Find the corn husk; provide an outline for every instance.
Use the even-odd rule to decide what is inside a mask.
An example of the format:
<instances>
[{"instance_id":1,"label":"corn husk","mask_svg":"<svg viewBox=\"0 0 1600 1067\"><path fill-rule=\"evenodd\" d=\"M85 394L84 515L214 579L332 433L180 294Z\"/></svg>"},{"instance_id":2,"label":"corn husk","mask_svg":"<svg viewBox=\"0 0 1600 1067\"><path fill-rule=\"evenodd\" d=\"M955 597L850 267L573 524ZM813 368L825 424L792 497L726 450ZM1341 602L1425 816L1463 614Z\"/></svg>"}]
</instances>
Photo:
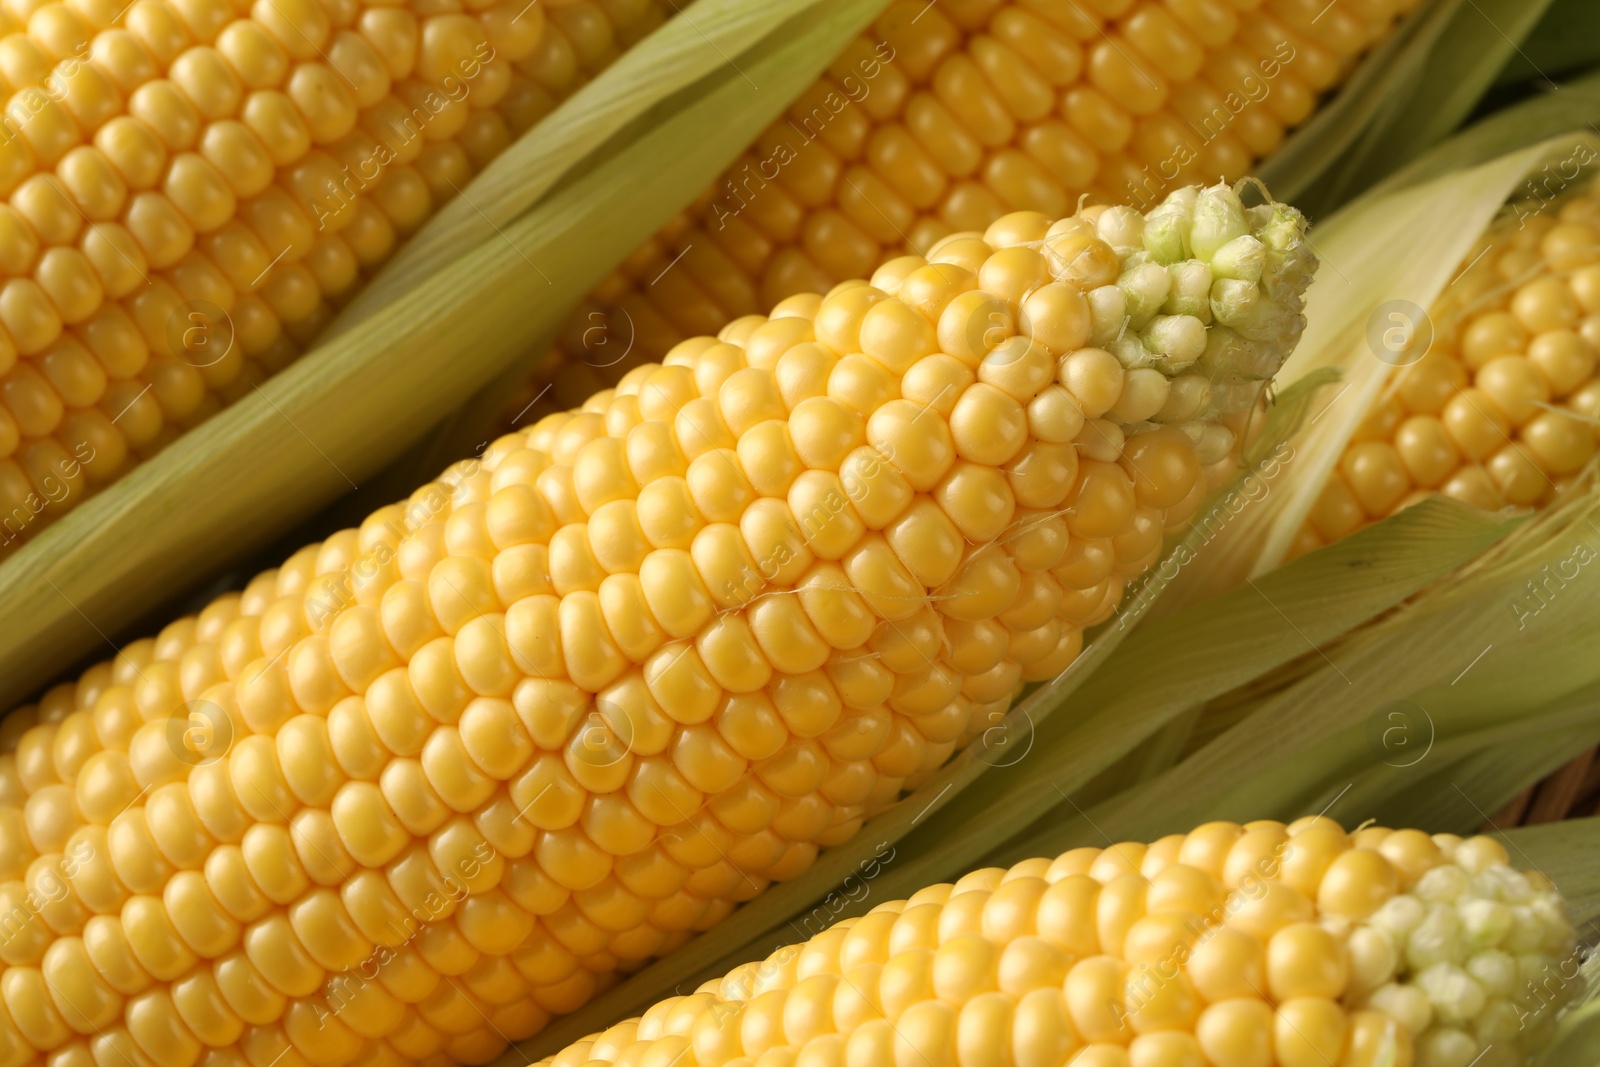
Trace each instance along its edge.
<instances>
[{"instance_id":1,"label":"corn husk","mask_svg":"<svg viewBox=\"0 0 1600 1067\"><path fill-rule=\"evenodd\" d=\"M112 635L224 561L239 560L332 499L357 487L562 320L569 306L722 169L882 6L882 0L700 0L568 100L434 219L312 352L218 417L208 421L43 532L0 567L0 699L12 704L91 649L104 656Z\"/></svg>"},{"instance_id":2,"label":"corn husk","mask_svg":"<svg viewBox=\"0 0 1600 1067\"><path fill-rule=\"evenodd\" d=\"M1561 993L1570 997L1568 1008L1558 1021L1556 1032L1536 1062L1536 1067L1574 1067L1600 1063L1600 950L1600 860L1600 818L1588 817L1514 829L1496 834L1505 844L1514 865L1544 873L1561 889L1578 932L1578 956L1557 963L1555 979Z\"/></svg>"},{"instance_id":3,"label":"corn husk","mask_svg":"<svg viewBox=\"0 0 1600 1067\"><path fill-rule=\"evenodd\" d=\"M1583 71L1600 61L1600 40L1593 32L1594 8L1587 0L1553 0L1532 30L1520 43L1515 53L1509 57L1495 80L1496 87L1526 86L1538 91L1549 79L1564 80L1569 73Z\"/></svg>"},{"instance_id":4,"label":"corn husk","mask_svg":"<svg viewBox=\"0 0 1600 1067\"><path fill-rule=\"evenodd\" d=\"M1301 203L1308 191L1359 143L1365 131L1399 103L1418 91L1427 60L1463 6L1463 0L1433 0L1414 11L1391 38L1383 43L1352 75L1336 97L1298 131L1271 158L1258 167L1257 174L1275 190L1275 194Z\"/></svg>"},{"instance_id":5,"label":"corn husk","mask_svg":"<svg viewBox=\"0 0 1600 1067\"><path fill-rule=\"evenodd\" d=\"M1557 1032L1536 1063L1536 1067L1564 1067L1568 1065L1600 1063L1600 953L1595 953L1591 942L1590 953L1577 969L1573 982L1580 987L1580 1002L1569 1011L1560 1023ZM1570 847L1582 847L1575 840Z\"/></svg>"},{"instance_id":6,"label":"corn husk","mask_svg":"<svg viewBox=\"0 0 1600 1067\"><path fill-rule=\"evenodd\" d=\"M1400 167L1412 161L1446 137L1468 117L1551 5L1551 0L1465 0L1428 9L1427 46L1413 46L1397 59L1392 79L1400 88L1374 101L1374 113L1336 159L1328 161L1307 185L1292 195L1313 216L1332 211Z\"/></svg>"}]
</instances>

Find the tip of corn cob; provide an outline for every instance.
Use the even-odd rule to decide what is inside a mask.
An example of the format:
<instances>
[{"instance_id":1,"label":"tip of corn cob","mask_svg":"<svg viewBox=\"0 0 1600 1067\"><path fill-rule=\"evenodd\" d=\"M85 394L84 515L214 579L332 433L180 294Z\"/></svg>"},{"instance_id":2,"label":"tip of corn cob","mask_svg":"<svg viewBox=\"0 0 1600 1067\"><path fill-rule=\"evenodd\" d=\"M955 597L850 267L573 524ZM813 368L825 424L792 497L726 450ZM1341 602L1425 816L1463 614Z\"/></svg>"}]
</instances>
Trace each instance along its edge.
<instances>
[{"instance_id":1,"label":"tip of corn cob","mask_svg":"<svg viewBox=\"0 0 1600 1067\"><path fill-rule=\"evenodd\" d=\"M562 1067L689 1062L704 1067L1062 1067L1522 1067L1539 1050L1575 985L1574 933L1559 894L1542 874L1516 870L1494 839L1368 827L1351 834L1321 816L1292 822L1213 823L1147 845L1127 842L973 872L839 922L800 945L790 945L572 1045L542 1063Z\"/></svg>"},{"instance_id":2,"label":"tip of corn cob","mask_svg":"<svg viewBox=\"0 0 1600 1067\"><path fill-rule=\"evenodd\" d=\"M1051 227L1043 244L1058 279L1101 283L1086 288L1092 319L1090 342L1112 353L1130 377L1127 392L1165 398L1161 405L1122 402L1130 432L1153 422L1178 426L1194 440L1204 464L1229 459L1237 440L1220 416L1238 415L1255 404L1261 383L1272 378L1292 351L1304 327L1304 296L1318 264L1305 237L1306 219L1292 207L1272 201L1246 209L1237 188L1222 184L1177 190L1145 216L1127 207L1092 208ZM1089 274L1094 239L1110 247L1116 259L1115 277Z\"/></svg>"}]
</instances>

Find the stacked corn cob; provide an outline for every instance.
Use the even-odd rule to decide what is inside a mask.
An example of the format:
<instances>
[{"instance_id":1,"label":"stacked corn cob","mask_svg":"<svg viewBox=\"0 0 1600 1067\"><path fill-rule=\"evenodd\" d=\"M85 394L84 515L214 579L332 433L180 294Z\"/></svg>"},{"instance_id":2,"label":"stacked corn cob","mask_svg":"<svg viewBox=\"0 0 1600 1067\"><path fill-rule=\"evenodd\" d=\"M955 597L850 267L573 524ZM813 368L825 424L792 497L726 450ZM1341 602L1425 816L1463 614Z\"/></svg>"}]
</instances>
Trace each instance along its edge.
<instances>
[{"instance_id":1,"label":"stacked corn cob","mask_svg":"<svg viewBox=\"0 0 1600 1067\"><path fill-rule=\"evenodd\" d=\"M1429 312L1434 340L1424 355L1411 348L1398 354L1404 363L1355 433L1296 540L1294 555L1315 549L1438 491L1483 509L1543 505L1560 493L1593 460L1600 430L1600 234L1600 190L1590 188L1557 204L1522 204L1491 228L1469 253L1460 273Z\"/></svg>"},{"instance_id":2,"label":"stacked corn cob","mask_svg":"<svg viewBox=\"0 0 1600 1067\"><path fill-rule=\"evenodd\" d=\"M101 665L8 719L0 773L0 914L15 930L0 942L0 1067L47 1055L187 1067L213 1048L264 1065L293 1048L297 1063L480 1062L779 879L795 875L1004 710L1023 679L1052 676L1080 652L1083 626L1107 614L1205 492L1204 466L1229 467L1235 424L1298 338L1300 297L1313 269L1297 214L1276 204L1245 210L1230 189L1182 190L1148 216L1115 208L1055 222L1021 213L860 281L677 348L585 406L504 438L426 487Z\"/></svg>"},{"instance_id":3,"label":"stacked corn cob","mask_svg":"<svg viewBox=\"0 0 1600 1067\"><path fill-rule=\"evenodd\" d=\"M689 209L620 267L572 317L568 329L506 412L515 417L537 398L555 407L574 406L639 363L659 359L684 336L709 332L797 293L822 292L839 280L863 275L895 251L923 253L953 231L981 231L1006 211L1031 210L1059 217L1085 192L1105 203L1151 206L1183 183L1238 179L1313 112L1318 94L1339 83L1359 55L1381 40L1416 0L1084 0L1075 3L1046 0L899 0Z\"/></svg>"},{"instance_id":4,"label":"stacked corn cob","mask_svg":"<svg viewBox=\"0 0 1600 1067\"><path fill-rule=\"evenodd\" d=\"M0 432L0 557L121 473L288 363L400 241L529 124L663 16L655 0L599 0L409 5L263 0L258 4L10 0L0 11L0 85L9 101L0 156Z\"/></svg>"},{"instance_id":5,"label":"stacked corn cob","mask_svg":"<svg viewBox=\"0 0 1600 1067\"><path fill-rule=\"evenodd\" d=\"M1325 817L1294 822L1214 823L1149 844L1123 843L977 871L841 922L802 945L790 946L567 1047L539 1067L688 1063L711 1067L789 1064L864 1067L1502 1067L1526 1067L1575 985L1574 934L1558 894L1542 874L1515 870L1497 841L1370 827L1349 835Z\"/></svg>"},{"instance_id":6,"label":"stacked corn cob","mask_svg":"<svg viewBox=\"0 0 1600 1067\"><path fill-rule=\"evenodd\" d=\"M293 359L393 248L515 136L665 16L660 0L556 0L418 9L299 0L285 7L193 10L161 0L97 6L16 0L0 29L14 58L2 75L15 104L0 182L11 198L0 229L0 557ZM980 229L1011 208L1063 214L1083 189L1148 206L1181 181L1237 175L1267 152L1415 0L1362 0L1328 9L1300 0L1174 0L1080 4L962 0L937 6L897 3L707 197L596 295L631 321L606 324L599 305L580 311L564 348L603 365L637 333L634 353L605 382L690 334L871 268L888 248L921 248L951 230ZM574 404L603 383L576 370L557 392ZM646 288L626 279L653 278L681 250L684 269ZM583 337L612 347L586 353Z\"/></svg>"}]
</instances>

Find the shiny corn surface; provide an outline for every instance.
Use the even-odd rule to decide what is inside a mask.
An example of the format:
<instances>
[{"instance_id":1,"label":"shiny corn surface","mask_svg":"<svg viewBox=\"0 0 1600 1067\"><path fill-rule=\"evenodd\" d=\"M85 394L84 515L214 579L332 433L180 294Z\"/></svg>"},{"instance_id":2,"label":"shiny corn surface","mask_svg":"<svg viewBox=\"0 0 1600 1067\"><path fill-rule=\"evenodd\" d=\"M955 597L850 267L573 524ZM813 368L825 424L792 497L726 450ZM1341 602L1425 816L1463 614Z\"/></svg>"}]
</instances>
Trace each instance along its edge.
<instances>
[{"instance_id":1,"label":"shiny corn surface","mask_svg":"<svg viewBox=\"0 0 1600 1067\"><path fill-rule=\"evenodd\" d=\"M1402 365L1354 435L1295 543L1297 555L1339 538L1437 492L1483 509L1543 506L1557 497L1594 460L1600 433L1600 215L1600 191L1589 189L1556 203L1518 205L1471 249L1457 277L1421 323L1400 322L1397 327L1433 339L1423 353L1419 342L1386 355Z\"/></svg>"},{"instance_id":2,"label":"shiny corn surface","mask_svg":"<svg viewBox=\"0 0 1600 1067\"><path fill-rule=\"evenodd\" d=\"M926 254L934 242L954 232L982 231L1003 214L1024 209L1060 218L1074 210L1080 197L1147 210L1176 188L1196 182L1234 181L1275 150L1288 130L1306 119L1362 53L1381 41L1417 0L1157 0L956 0L930 6L923 0L897 0L698 200L595 291L505 414L514 418L536 399L554 408L575 406L640 362L659 360L680 339L706 333L797 293L824 292L839 280L866 276L884 258L904 251Z\"/></svg>"},{"instance_id":3,"label":"shiny corn surface","mask_svg":"<svg viewBox=\"0 0 1600 1067\"><path fill-rule=\"evenodd\" d=\"M518 134L664 16L655 0L363 3L356 0L165 0L44 2L15 0L0 7L0 91L7 102L0 134L0 558L135 465L290 362L396 246Z\"/></svg>"},{"instance_id":4,"label":"shiny corn surface","mask_svg":"<svg viewBox=\"0 0 1600 1067\"><path fill-rule=\"evenodd\" d=\"M704 1067L1330 1067L1507 1067L1525 1064L1554 1021L1560 972L1572 973L1574 937L1559 896L1542 875L1514 870L1495 840L1368 827L1350 836L1326 817L1295 822L1213 823L1150 844L1122 843L986 870L892 901L654 1007L541 1061L554 1067L683 1063Z\"/></svg>"},{"instance_id":5,"label":"shiny corn surface","mask_svg":"<svg viewBox=\"0 0 1600 1067\"><path fill-rule=\"evenodd\" d=\"M1106 617L1233 454L1235 424L1298 334L1298 298L1311 276L1298 217L1278 204L1246 210L1227 187L1186 191L1144 218L1126 208L1056 221L1013 214L979 237L949 241L933 262L895 260L873 277L684 344L584 406L500 439L435 482L118 655L6 719L0 761L0 924L0 1067L34 1062L226 1063L481 1063L778 880L794 876L1001 716L1023 680L1051 677L1080 652L1084 627ZM1212 268L1237 276L1181 287Z\"/></svg>"}]
</instances>

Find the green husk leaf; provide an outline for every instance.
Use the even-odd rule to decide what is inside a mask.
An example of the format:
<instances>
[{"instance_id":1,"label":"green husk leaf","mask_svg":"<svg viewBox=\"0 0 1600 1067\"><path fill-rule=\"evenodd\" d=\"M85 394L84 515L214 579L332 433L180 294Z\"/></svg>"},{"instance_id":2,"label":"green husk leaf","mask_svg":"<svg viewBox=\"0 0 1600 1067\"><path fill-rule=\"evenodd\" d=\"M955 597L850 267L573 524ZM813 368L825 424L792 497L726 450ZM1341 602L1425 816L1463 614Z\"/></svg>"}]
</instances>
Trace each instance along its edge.
<instances>
[{"instance_id":1,"label":"green husk leaf","mask_svg":"<svg viewBox=\"0 0 1600 1067\"><path fill-rule=\"evenodd\" d=\"M1600 739L1600 724L1595 723L1591 708L1596 695L1592 690L1584 694L1588 707L1576 706L1569 700L1563 713L1531 713L1510 725L1456 740L1428 755L1430 764L1438 756L1438 762L1425 775L1395 791L1384 789L1365 809L1351 794L1339 802L1351 810L1383 810L1386 824L1424 826L1469 834L1489 823L1494 812Z\"/></svg>"},{"instance_id":2,"label":"green husk leaf","mask_svg":"<svg viewBox=\"0 0 1600 1067\"><path fill-rule=\"evenodd\" d=\"M1408 16L1388 39L1362 61L1348 80L1311 120L1299 127L1271 157L1256 168L1256 174L1272 189L1275 196L1298 203L1305 202L1305 194L1360 142L1365 131L1419 87L1431 53L1463 5L1463 0L1433 0Z\"/></svg>"},{"instance_id":3,"label":"green husk leaf","mask_svg":"<svg viewBox=\"0 0 1600 1067\"><path fill-rule=\"evenodd\" d=\"M1600 818L1589 817L1513 829L1495 834L1504 842L1514 865L1542 872L1553 881L1566 899L1570 916L1577 928L1582 960L1576 969L1570 961L1562 961L1559 972L1560 980L1572 984L1559 991L1570 998L1571 1007L1557 1022L1556 1031L1536 1062L1537 1067L1589 1067L1600 1062L1600 960L1600 924Z\"/></svg>"},{"instance_id":4,"label":"green husk leaf","mask_svg":"<svg viewBox=\"0 0 1600 1067\"><path fill-rule=\"evenodd\" d=\"M1362 201L1433 179L1436 175L1473 166L1574 130L1590 129L1600 114L1600 71L1563 84L1558 92L1544 94L1497 111L1431 149L1363 194Z\"/></svg>"},{"instance_id":5,"label":"green husk leaf","mask_svg":"<svg viewBox=\"0 0 1600 1067\"><path fill-rule=\"evenodd\" d=\"M1600 994L1600 953L1592 953L1583 962L1573 981L1580 984L1581 1003L1559 1021L1556 1033L1535 1062L1536 1067L1573 1067L1600 1063L1600 1003L1595 1000Z\"/></svg>"},{"instance_id":6,"label":"green husk leaf","mask_svg":"<svg viewBox=\"0 0 1600 1067\"><path fill-rule=\"evenodd\" d=\"M13 703L192 579L267 543L274 534L365 479L555 327L571 305L620 259L699 192L880 8L883 0L835 0L781 24L729 66L711 41L699 37L711 73L643 118L540 200L379 313L357 318L305 358L45 530L0 568L0 699ZM544 143L545 125L527 135Z\"/></svg>"},{"instance_id":7,"label":"green husk leaf","mask_svg":"<svg viewBox=\"0 0 1600 1067\"><path fill-rule=\"evenodd\" d=\"M1002 853L1055 853L1071 845L1098 842L1103 832L1117 839L1147 840L1209 819L1290 817L1324 809L1350 823L1385 815L1385 804L1431 770L1423 758L1417 775L1390 776L1390 789L1366 787L1360 795L1365 808L1351 808L1344 799L1358 776L1385 762L1407 764L1416 749L1399 750L1386 731L1396 724L1418 739L1425 728L1434 745L1497 726L1513 727L1547 706L1554 730L1572 729L1577 747L1597 718L1580 703L1564 704L1600 682L1600 664L1591 653L1596 632L1591 607L1600 568L1574 562L1579 558L1600 559L1600 526L1593 520L1600 501L1593 493L1577 492L1529 521L1456 576L1422 591L1395 610L1302 660L1297 669L1268 687L1246 716L1160 777L1097 806L1076 820L1046 820ZM1484 779L1485 796L1469 798L1487 809L1540 775L1550 763L1530 758L1516 774ZM1545 565L1575 571L1556 595L1541 601L1527 590L1529 580L1545 581ZM1403 513L1364 531L1380 539L1392 536ZM1339 548L1342 542L1296 561L1286 571ZM1488 733L1485 752L1498 752Z\"/></svg>"},{"instance_id":8,"label":"green husk leaf","mask_svg":"<svg viewBox=\"0 0 1600 1067\"><path fill-rule=\"evenodd\" d=\"M1549 79L1590 67L1600 60L1600 38L1594 34L1594 8L1590 0L1554 0L1496 77L1496 86L1530 84L1540 87Z\"/></svg>"},{"instance_id":9,"label":"green husk leaf","mask_svg":"<svg viewBox=\"0 0 1600 1067\"><path fill-rule=\"evenodd\" d=\"M1363 129L1359 140L1301 196L1305 208L1316 213L1333 209L1450 134L1468 116L1550 4L1550 0L1473 0L1456 6L1417 66L1407 92L1388 97L1381 113Z\"/></svg>"}]
</instances>

